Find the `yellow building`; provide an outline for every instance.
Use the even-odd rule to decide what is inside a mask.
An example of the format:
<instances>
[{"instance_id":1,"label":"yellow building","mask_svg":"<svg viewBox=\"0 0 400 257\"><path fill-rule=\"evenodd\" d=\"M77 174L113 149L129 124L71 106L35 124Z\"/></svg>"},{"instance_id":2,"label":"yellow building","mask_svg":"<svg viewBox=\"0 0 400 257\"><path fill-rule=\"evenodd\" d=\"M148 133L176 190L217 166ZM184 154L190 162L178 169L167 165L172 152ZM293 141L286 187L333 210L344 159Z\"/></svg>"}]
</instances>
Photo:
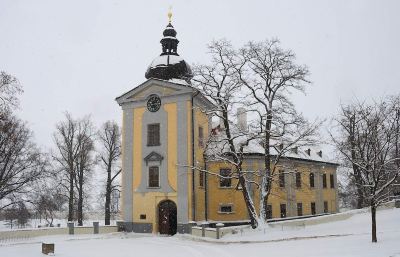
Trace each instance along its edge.
<instances>
[{"instance_id":1,"label":"yellow building","mask_svg":"<svg viewBox=\"0 0 400 257\"><path fill-rule=\"evenodd\" d=\"M238 182L194 171L189 167L206 165L208 170L217 173L227 172L229 165L219 162L204 163L203 154L203 142L211 130L211 119L199 110L213 107L212 103L199 92L189 85L192 74L189 66L177 53L178 42L174 27L169 23L164 31L161 41L162 53L151 64L146 73L147 81L116 99L123 111L123 134L122 210L126 230L137 232L158 232L164 234L184 233L189 232L189 221L210 221L235 222L249 220L242 194L236 186ZM279 169L283 171L279 183L275 185L269 201L269 218L275 218L337 212L338 204L336 185L336 164L325 161L321 153L306 149L298 149L283 160ZM263 161L261 153L250 151L246 156L244 167L255 170L262 169ZM251 186L251 195L258 209L258 188Z\"/></svg>"}]
</instances>

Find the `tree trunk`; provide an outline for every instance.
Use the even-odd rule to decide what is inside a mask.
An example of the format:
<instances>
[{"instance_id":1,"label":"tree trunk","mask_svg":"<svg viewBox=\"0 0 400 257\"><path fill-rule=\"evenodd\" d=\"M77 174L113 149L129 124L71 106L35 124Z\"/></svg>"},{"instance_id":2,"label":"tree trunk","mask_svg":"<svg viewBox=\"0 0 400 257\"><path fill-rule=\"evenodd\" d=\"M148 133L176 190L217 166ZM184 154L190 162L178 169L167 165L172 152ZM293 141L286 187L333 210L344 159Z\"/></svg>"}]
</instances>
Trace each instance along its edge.
<instances>
[{"instance_id":1,"label":"tree trunk","mask_svg":"<svg viewBox=\"0 0 400 257\"><path fill-rule=\"evenodd\" d=\"M70 171L70 176L69 195L68 212L68 221L73 221L74 215L74 185L73 183L74 179L74 175L72 171Z\"/></svg>"},{"instance_id":2,"label":"tree trunk","mask_svg":"<svg viewBox=\"0 0 400 257\"><path fill-rule=\"evenodd\" d=\"M78 199L78 211L77 215L78 221L78 226L83 226L83 172L81 172L79 179L79 187L78 194L79 192Z\"/></svg>"},{"instance_id":3,"label":"tree trunk","mask_svg":"<svg viewBox=\"0 0 400 257\"><path fill-rule=\"evenodd\" d=\"M81 189L79 193L78 206L78 211L77 215L78 221L78 226L83 226L83 204L82 191Z\"/></svg>"},{"instance_id":4,"label":"tree trunk","mask_svg":"<svg viewBox=\"0 0 400 257\"><path fill-rule=\"evenodd\" d=\"M355 166L357 165L353 165L353 167L355 178L357 193L357 209L359 209L363 208L365 204L364 203L364 198L362 184L360 172L358 171L358 167Z\"/></svg>"},{"instance_id":5,"label":"tree trunk","mask_svg":"<svg viewBox=\"0 0 400 257\"><path fill-rule=\"evenodd\" d=\"M372 226L372 242L376 243L377 242L376 225L376 207L374 203L372 204L371 205L371 210Z\"/></svg>"},{"instance_id":6,"label":"tree trunk","mask_svg":"<svg viewBox=\"0 0 400 257\"><path fill-rule=\"evenodd\" d=\"M240 161L236 154L232 156L234 163L236 163L237 164L236 169L237 172L239 177L239 182L242 188L243 197L247 207L248 213L251 223L252 229L257 228L258 224L257 219L257 214L254 205L253 201L250 196L246 182L246 180L242 172L242 161L241 159ZM235 145L231 136L230 126L228 121L228 117L227 108L225 108L223 112L225 131L226 135L228 139L230 149L233 153L236 152Z\"/></svg>"},{"instance_id":7,"label":"tree trunk","mask_svg":"<svg viewBox=\"0 0 400 257\"><path fill-rule=\"evenodd\" d=\"M244 177L240 170L239 177L239 181L242 188L242 190L243 196L245 201L249 216L251 224L251 226L253 229L257 228L258 224L257 220L257 216L255 208L253 202L251 198L247 187L245 178Z\"/></svg>"},{"instance_id":8,"label":"tree trunk","mask_svg":"<svg viewBox=\"0 0 400 257\"><path fill-rule=\"evenodd\" d=\"M364 207L364 198L362 184L362 180L359 168L355 163L357 163L357 158L355 148L356 148L355 135L355 127L356 125L355 120L356 118L354 113L350 118L349 123L349 138L351 149L351 157L353 165L352 165L355 182L357 191L357 209L360 209Z\"/></svg>"},{"instance_id":9,"label":"tree trunk","mask_svg":"<svg viewBox=\"0 0 400 257\"><path fill-rule=\"evenodd\" d=\"M106 188L106 192L105 209L105 225L110 225L110 213L111 195L111 169L108 169L108 174Z\"/></svg>"},{"instance_id":10,"label":"tree trunk","mask_svg":"<svg viewBox=\"0 0 400 257\"><path fill-rule=\"evenodd\" d=\"M266 221L267 217L268 199L271 181L270 177L271 175L271 169L270 165L271 161L270 152L270 139L271 133L270 135L272 120L272 112L268 109L267 115L265 135L264 150L265 151L264 156L264 160L265 174L263 174L261 190L260 199L260 219Z\"/></svg>"}]
</instances>

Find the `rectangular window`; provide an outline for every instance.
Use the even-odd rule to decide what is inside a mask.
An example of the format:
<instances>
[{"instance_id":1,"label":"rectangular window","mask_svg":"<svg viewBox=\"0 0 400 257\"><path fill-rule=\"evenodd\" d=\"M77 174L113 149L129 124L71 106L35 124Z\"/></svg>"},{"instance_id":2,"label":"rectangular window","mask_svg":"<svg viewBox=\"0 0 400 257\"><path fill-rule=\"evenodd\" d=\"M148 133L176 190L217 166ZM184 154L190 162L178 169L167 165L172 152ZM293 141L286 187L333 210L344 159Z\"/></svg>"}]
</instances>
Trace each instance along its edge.
<instances>
[{"instance_id":1,"label":"rectangular window","mask_svg":"<svg viewBox=\"0 0 400 257\"><path fill-rule=\"evenodd\" d=\"M311 202L311 214L314 215L316 214L316 209L315 202Z\"/></svg>"},{"instance_id":2,"label":"rectangular window","mask_svg":"<svg viewBox=\"0 0 400 257\"><path fill-rule=\"evenodd\" d=\"M281 187L285 187L285 176L284 171L280 170L282 171L279 171L279 186Z\"/></svg>"},{"instance_id":3,"label":"rectangular window","mask_svg":"<svg viewBox=\"0 0 400 257\"><path fill-rule=\"evenodd\" d=\"M149 166L149 179L148 183L149 187L156 188L160 187L159 186L159 167L155 166L151 166L150 168Z\"/></svg>"},{"instance_id":4,"label":"rectangular window","mask_svg":"<svg viewBox=\"0 0 400 257\"><path fill-rule=\"evenodd\" d=\"M310 173L310 178L309 176L310 183L310 187L313 188L314 188L314 173Z\"/></svg>"},{"instance_id":5,"label":"rectangular window","mask_svg":"<svg viewBox=\"0 0 400 257\"><path fill-rule=\"evenodd\" d=\"M327 178L326 174L323 174L323 188L326 188L327 186Z\"/></svg>"},{"instance_id":6,"label":"rectangular window","mask_svg":"<svg viewBox=\"0 0 400 257\"><path fill-rule=\"evenodd\" d=\"M234 212L232 210L232 205L220 205L220 212L223 213L230 213Z\"/></svg>"},{"instance_id":7,"label":"rectangular window","mask_svg":"<svg viewBox=\"0 0 400 257\"><path fill-rule=\"evenodd\" d=\"M150 146L159 146L160 144L160 124L149 124L148 126L147 141L147 145Z\"/></svg>"},{"instance_id":8,"label":"rectangular window","mask_svg":"<svg viewBox=\"0 0 400 257\"><path fill-rule=\"evenodd\" d=\"M298 216L302 216L303 214L303 210L302 203L297 203L297 214Z\"/></svg>"},{"instance_id":9,"label":"rectangular window","mask_svg":"<svg viewBox=\"0 0 400 257\"><path fill-rule=\"evenodd\" d=\"M202 187L204 186L204 179L205 173L203 171L199 171L199 186Z\"/></svg>"},{"instance_id":10,"label":"rectangular window","mask_svg":"<svg viewBox=\"0 0 400 257\"><path fill-rule=\"evenodd\" d=\"M281 218L285 218L286 216L286 204L280 204L280 214Z\"/></svg>"},{"instance_id":11,"label":"rectangular window","mask_svg":"<svg viewBox=\"0 0 400 257\"><path fill-rule=\"evenodd\" d=\"M146 214L140 214L140 218L141 220L145 220L146 218Z\"/></svg>"},{"instance_id":12,"label":"rectangular window","mask_svg":"<svg viewBox=\"0 0 400 257\"><path fill-rule=\"evenodd\" d=\"M198 130L198 147L204 147L204 140L203 127L199 127Z\"/></svg>"},{"instance_id":13,"label":"rectangular window","mask_svg":"<svg viewBox=\"0 0 400 257\"><path fill-rule=\"evenodd\" d=\"M220 187L229 188L231 187L231 170L229 169L220 169Z\"/></svg>"},{"instance_id":14,"label":"rectangular window","mask_svg":"<svg viewBox=\"0 0 400 257\"><path fill-rule=\"evenodd\" d=\"M324 201L324 213L328 213L328 202L326 201Z\"/></svg>"},{"instance_id":15,"label":"rectangular window","mask_svg":"<svg viewBox=\"0 0 400 257\"><path fill-rule=\"evenodd\" d=\"M330 186L331 188L335 188L334 183L334 175L332 174L330 174Z\"/></svg>"},{"instance_id":16,"label":"rectangular window","mask_svg":"<svg viewBox=\"0 0 400 257\"><path fill-rule=\"evenodd\" d=\"M272 205L267 205L266 212L266 218L268 219L272 219Z\"/></svg>"},{"instance_id":17,"label":"rectangular window","mask_svg":"<svg viewBox=\"0 0 400 257\"><path fill-rule=\"evenodd\" d=\"M296 186L297 188L301 188L301 173L299 172L294 173L297 175L295 175L296 177Z\"/></svg>"}]
</instances>

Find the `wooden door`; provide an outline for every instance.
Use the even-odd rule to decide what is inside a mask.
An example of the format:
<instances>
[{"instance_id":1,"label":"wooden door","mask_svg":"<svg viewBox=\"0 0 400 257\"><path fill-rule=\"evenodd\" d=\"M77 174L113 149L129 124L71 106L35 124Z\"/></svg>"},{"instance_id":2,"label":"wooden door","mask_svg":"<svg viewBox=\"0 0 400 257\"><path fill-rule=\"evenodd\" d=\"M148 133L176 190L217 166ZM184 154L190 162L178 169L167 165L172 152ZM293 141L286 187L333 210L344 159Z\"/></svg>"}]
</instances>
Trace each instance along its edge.
<instances>
[{"instance_id":1,"label":"wooden door","mask_svg":"<svg viewBox=\"0 0 400 257\"><path fill-rule=\"evenodd\" d=\"M158 218L159 229L159 233L162 234L172 235L176 234L177 228L177 211L175 203L173 201L167 200L168 201L164 201L159 204L158 212L159 220Z\"/></svg>"}]
</instances>

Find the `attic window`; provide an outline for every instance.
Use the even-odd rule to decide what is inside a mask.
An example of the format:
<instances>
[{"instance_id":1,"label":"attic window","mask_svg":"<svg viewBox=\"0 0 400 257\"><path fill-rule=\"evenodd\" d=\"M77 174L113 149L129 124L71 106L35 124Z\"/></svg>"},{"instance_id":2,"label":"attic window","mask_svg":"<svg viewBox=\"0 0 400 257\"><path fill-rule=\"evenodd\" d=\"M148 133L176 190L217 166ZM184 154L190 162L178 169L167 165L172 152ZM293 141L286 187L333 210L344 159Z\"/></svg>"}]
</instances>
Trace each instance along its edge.
<instances>
[{"instance_id":1,"label":"attic window","mask_svg":"<svg viewBox=\"0 0 400 257\"><path fill-rule=\"evenodd\" d=\"M317 152L318 156L322 157L322 150L321 150Z\"/></svg>"},{"instance_id":2,"label":"attic window","mask_svg":"<svg viewBox=\"0 0 400 257\"><path fill-rule=\"evenodd\" d=\"M310 157L311 153L311 149L308 149L305 151Z\"/></svg>"},{"instance_id":3,"label":"attic window","mask_svg":"<svg viewBox=\"0 0 400 257\"><path fill-rule=\"evenodd\" d=\"M298 147L296 146L297 147L293 147L291 150L293 153L298 154Z\"/></svg>"}]
</instances>

